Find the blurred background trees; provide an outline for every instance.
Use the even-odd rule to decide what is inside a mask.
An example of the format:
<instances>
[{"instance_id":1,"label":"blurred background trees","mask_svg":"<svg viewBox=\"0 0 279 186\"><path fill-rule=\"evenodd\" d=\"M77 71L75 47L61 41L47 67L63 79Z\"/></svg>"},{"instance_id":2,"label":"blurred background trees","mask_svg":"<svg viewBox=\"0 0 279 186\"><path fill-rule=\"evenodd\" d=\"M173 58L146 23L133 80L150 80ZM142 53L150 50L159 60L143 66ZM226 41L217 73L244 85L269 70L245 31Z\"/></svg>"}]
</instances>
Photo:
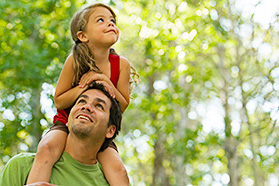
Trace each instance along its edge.
<instances>
[{"instance_id":1,"label":"blurred background trees","mask_svg":"<svg viewBox=\"0 0 279 186\"><path fill-rule=\"evenodd\" d=\"M134 91L130 106L124 114L123 129L117 141L121 156L129 173L132 185L177 186L192 185L271 186L279 185L278 166L279 154L277 150L279 144L278 111L279 70L278 66L279 52L278 40L279 32L279 3L274 0L219 0L189 1L175 0L137 1L117 0L103 1L116 11L121 37L114 47L118 53L128 58L137 69L141 77L141 82ZM28 0L1 0L0 5L0 78L0 168L14 155L23 151L36 151L36 147L42 135L51 124L55 109L53 102L53 96L60 71L67 56L71 51L72 43L69 30L69 23L73 15L81 6L96 2L83 0L39 0L35 2Z\"/></svg>"}]
</instances>

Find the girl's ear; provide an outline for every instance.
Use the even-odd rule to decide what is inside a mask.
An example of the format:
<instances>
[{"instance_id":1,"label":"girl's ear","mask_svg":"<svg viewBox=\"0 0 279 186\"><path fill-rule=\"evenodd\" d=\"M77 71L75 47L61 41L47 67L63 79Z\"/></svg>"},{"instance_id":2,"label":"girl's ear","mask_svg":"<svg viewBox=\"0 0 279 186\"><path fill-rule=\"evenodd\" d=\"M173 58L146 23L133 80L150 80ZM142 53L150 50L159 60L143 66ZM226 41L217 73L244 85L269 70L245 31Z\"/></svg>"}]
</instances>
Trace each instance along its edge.
<instances>
[{"instance_id":1,"label":"girl's ear","mask_svg":"<svg viewBox=\"0 0 279 186\"><path fill-rule=\"evenodd\" d=\"M106 138L112 138L116 130L116 126L115 125L111 125L111 127L110 125L107 131Z\"/></svg>"},{"instance_id":2,"label":"girl's ear","mask_svg":"<svg viewBox=\"0 0 279 186\"><path fill-rule=\"evenodd\" d=\"M83 31L78 31L77 34L77 36L80 41L85 43L88 42L88 39L86 35Z\"/></svg>"}]
</instances>

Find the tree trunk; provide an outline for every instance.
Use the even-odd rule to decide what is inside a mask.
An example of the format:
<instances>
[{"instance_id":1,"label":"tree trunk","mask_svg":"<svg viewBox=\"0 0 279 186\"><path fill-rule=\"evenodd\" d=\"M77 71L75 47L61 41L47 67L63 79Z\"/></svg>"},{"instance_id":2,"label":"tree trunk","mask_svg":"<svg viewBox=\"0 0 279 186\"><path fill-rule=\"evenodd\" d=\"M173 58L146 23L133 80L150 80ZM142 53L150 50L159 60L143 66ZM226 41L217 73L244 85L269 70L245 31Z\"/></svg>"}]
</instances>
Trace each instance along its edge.
<instances>
[{"instance_id":1,"label":"tree trunk","mask_svg":"<svg viewBox=\"0 0 279 186\"><path fill-rule=\"evenodd\" d=\"M252 153L253 157L252 160L252 164L254 180L254 185L256 186L263 185L259 183L259 180L261 180L261 175L259 173L257 163L255 149L254 141L253 136L253 131L251 122L249 120L249 116L248 111L246 105L247 107L247 97L242 88L243 112L244 115L247 119L247 123L249 132L250 146ZM243 84L241 79L241 87L243 87L242 84Z\"/></svg>"},{"instance_id":2,"label":"tree trunk","mask_svg":"<svg viewBox=\"0 0 279 186\"><path fill-rule=\"evenodd\" d=\"M237 155L237 151L238 143L232 135L231 137L227 138L226 137L225 144L225 152L228 162L227 166L228 168L228 173L230 177L230 181L229 185L232 186L238 186L240 181L239 164L239 156Z\"/></svg>"},{"instance_id":3,"label":"tree trunk","mask_svg":"<svg viewBox=\"0 0 279 186\"><path fill-rule=\"evenodd\" d=\"M228 169L228 173L230 177L230 181L229 185L232 186L238 186L240 181L239 163L240 161L239 155L237 154L237 150L239 142L232 134L231 131L231 121L228 115L229 112L228 107L227 98L226 100L225 98L226 102L224 106L225 110L225 132L226 136L224 144L225 154L227 158L228 163L227 165Z\"/></svg>"},{"instance_id":4,"label":"tree trunk","mask_svg":"<svg viewBox=\"0 0 279 186\"><path fill-rule=\"evenodd\" d=\"M155 186L170 186L169 180L165 170L165 168L163 165L163 161L165 157L165 145L164 145L166 141L166 134L157 130L157 140L154 146L155 158L154 162L153 175L153 181L152 185Z\"/></svg>"},{"instance_id":5,"label":"tree trunk","mask_svg":"<svg viewBox=\"0 0 279 186\"><path fill-rule=\"evenodd\" d=\"M36 150L37 145L40 140L42 135L42 131L40 123L40 121L43 115L42 115L41 111L40 98L41 88L40 86L38 87L33 89L32 91L32 95L30 103L32 110L32 118L33 116L32 123L32 128L30 132L31 137L32 135L32 140L33 142L29 150L35 152Z\"/></svg>"},{"instance_id":6,"label":"tree trunk","mask_svg":"<svg viewBox=\"0 0 279 186\"><path fill-rule=\"evenodd\" d=\"M237 150L239 142L232 134L231 131L231 120L229 115L230 111L228 102L229 94L229 89L230 75L229 70L224 67L224 61L225 57L224 56L225 50L224 46L220 45L216 47L218 51L217 51L219 58L219 71L223 81L223 88L220 92L220 97L222 101L223 106L225 115L224 119L225 127L225 137L224 144L225 154L227 158L228 163L227 165L228 169L228 173L230 177L230 181L229 185L232 186L238 186L240 181L239 165L239 161L240 161L239 157L237 154Z\"/></svg>"},{"instance_id":7,"label":"tree trunk","mask_svg":"<svg viewBox=\"0 0 279 186\"><path fill-rule=\"evenodd\" d=\"M176 185L180 185L182 186L186 185L186 180L185 173L186 169L185 164L185 158L184 154L174 154L174 171L175 175ZM187 109L185 108L180 108L181 119L177 127L176 128L175 141L183 141L183 138L185 138L185 132L187 121Z\"/></svg>"},{"instance_id":8,"label":"tree trunk","mask_svg":"<svg viewBox=\"0 0 279 186\"><path fill-rule=\"evenodd\" d=\"M166 134L163 132L159 130L161 129L155 126L154 127L156 128L157 140L155 141L154 148L155 157L154 158L153 177L152 186L167 186L171 185L169 183L168 177L166 174L166 173L165 169L163 165L163 161L165 156L165 150ZM149 77L149 81L148 85L149 89L147 93L148 95L148 97L152 97L152 95L154 92L153 83L154 85L155 79L155 74L153 74L153 75ZM151 113L151 117L154 122L156 121L156 113Z\"/></svg>"}]
</instances>

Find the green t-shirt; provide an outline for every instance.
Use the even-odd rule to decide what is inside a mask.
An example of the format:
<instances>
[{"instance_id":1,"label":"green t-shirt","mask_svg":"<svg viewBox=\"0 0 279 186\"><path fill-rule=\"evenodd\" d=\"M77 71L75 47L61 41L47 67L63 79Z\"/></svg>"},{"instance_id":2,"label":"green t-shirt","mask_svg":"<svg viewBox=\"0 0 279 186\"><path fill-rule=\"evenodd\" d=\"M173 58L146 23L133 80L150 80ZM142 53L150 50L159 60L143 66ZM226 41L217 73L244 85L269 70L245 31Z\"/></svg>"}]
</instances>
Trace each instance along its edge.
<instances>
[{"instance_id":1,"label":"green t-shirt","mask_svg":"<svg viewBox=\"0 0 279 186\"><path fill-rule=\"evenodd\" d=\"M72 158L68 153L64 151L58 162L53 166L50 183L62 186L80 186L78 185L87 186L107 186L109 185L105 178L101 168L100 164L98 163L94 165L86 165L79 162ZM4 167L1 172L0 177L0 186L22 186L26 183L28 175L32 166L35 155L34 153L22 153L13 157Z\"/></svg>"}]
</instances>

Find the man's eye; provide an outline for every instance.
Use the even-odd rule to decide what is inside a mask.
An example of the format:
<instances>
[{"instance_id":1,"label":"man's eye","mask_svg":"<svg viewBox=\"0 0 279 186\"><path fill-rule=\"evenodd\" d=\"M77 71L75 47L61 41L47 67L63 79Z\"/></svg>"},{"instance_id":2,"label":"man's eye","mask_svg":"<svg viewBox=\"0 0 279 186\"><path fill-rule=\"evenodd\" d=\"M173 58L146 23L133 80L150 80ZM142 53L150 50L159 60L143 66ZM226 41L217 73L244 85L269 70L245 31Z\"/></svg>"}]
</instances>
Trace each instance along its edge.
<instances>
[{"instance_id":1,"label":"man's eye","mask_svg":"<svg viewBox=\"0 0 279 186\"><path fill-rule=\"evenodd\" d=\"M101 18L96 21L98 22L104 22L103 18Z\"/></svg>"},{"instance_id":2,"label":"man's eye","mask_svg":"<svg viewBox=\"0 0 279 186\"><path fill-rule=\"evenodd\" d=\"M81 98L78 102L78 104L81 103L86 103L86 101L82 99Z\"/></svg>"},{"instance_id":3,"label":"man's eye","mask_svg":"<svg viewBox=\"0 0 279 186\"><path fill-rule=\"evenodd\" d=\"M103 110L104 110L104 109L103 105L99 104L95 104L97 105L95 106Z\"/></svg>"}]
</instances>

